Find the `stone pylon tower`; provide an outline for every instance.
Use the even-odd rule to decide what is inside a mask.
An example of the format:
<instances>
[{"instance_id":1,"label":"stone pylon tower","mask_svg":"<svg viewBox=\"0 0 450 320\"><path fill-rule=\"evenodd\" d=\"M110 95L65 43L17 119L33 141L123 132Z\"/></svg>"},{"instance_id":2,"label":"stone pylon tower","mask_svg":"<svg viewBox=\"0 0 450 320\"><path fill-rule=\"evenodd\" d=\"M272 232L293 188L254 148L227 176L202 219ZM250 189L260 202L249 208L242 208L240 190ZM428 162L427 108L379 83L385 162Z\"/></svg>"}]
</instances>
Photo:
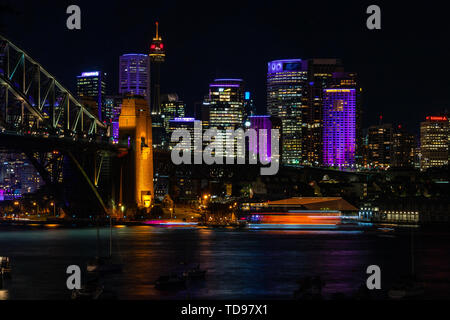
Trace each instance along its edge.
<instances>
[{"instance_id":1,"label":"stone pylon tower","mask_svg":"<svg viewBox=\"0 0 450 320\"><path fill-rule=\"evenodd\" d=\"M136 96L124 97L119 120L119 141L128 143L128 154L125 159L122 169L122 181L123 199L124 203L134 204L139 208L150 208L154 198L153 174L152 126L151 115L148 102L142 97Z\"/></svg>"}]
</instances>

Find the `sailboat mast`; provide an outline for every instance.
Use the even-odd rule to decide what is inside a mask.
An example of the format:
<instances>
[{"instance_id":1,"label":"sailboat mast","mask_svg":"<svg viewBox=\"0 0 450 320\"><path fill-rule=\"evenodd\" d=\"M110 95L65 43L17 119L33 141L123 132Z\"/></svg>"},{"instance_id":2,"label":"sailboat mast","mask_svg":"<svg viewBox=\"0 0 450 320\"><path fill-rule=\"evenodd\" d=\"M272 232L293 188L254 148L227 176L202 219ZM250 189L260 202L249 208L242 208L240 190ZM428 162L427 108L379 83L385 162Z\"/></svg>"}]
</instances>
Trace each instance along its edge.
<instances>
[{"instance_id":1,"label":"sailboat mast","mask_svg":"<svg viewBox=\"0 0 450 320\"><path fill-rule=\"evenodd\" d=\"M97 218L96 228L97 248L97 257L100 257L100 238L99 223L98 216Z\"/></svg>"},{"instance_id":2,"label":"sailboat mast","mask_svg":"<svg viewBox=\"0 0 450 320\"><path fill-rule=\"evenodd\" d=\"M415 272L414 263L414 233L413 235L414 230L415 229L411 228L411 272L413 276Z\"/></svg>"},{"instance_id":3,"label":"sailboat mast","mask_svg":"<svg viewBox=\"0 0 450 320\"><path fill-rule=\"evenodd\" d=\"M111 258L112 256L112 218L110 215L110 237L109 254Z\"/></svg>"}]
</instances>

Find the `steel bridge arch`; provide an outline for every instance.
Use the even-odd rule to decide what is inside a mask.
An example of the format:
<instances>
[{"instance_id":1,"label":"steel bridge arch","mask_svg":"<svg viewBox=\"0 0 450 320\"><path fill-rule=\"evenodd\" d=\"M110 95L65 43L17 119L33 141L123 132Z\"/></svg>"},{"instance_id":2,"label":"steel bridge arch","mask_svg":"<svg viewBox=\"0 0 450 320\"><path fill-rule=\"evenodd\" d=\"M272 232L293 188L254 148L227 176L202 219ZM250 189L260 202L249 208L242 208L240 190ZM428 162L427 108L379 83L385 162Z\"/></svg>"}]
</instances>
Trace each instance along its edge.
<instances>
[{"instance_id":1,"label":"steel bridge arch","mask_svg":"<svg viewBox=\"0 0 450 320\"><path fill-rule=\"evenodd\" d=\"M0 84L4 89L5 110L2 110L3 116L2 118L3 122L8 122L9 94L11 94L34 118L32 127L40 128L45 127L52 130L61 129L68 133L85 132L89 135L102 133L109 136L108 127L100 121L84 106L74 97L72 93L58 82L55 77L47 71L37 62L33 59L23 50L4 37L0 35ZM23 110L21 120L24 121Z\"/></svg>"},{"instance_id":2,"label":"steel bridge arch","mask_svg":"<svg viewBox=\"0 0 450 320\"><path fill-rule=\"evenodd\" d=\"M31 130L40 132L45 131L55 136L60 133L72 136L76 134L87 138L99 136L110 138L110 128L102 122L82 104L76 99L72 93L58 82L55 77L47 71L24 51L0 34L0 136L5 128L9 134L15 133L20 135L25 130ZM73 164L80 176L94 196L103 213L107 215L107 209L97 189L98 173L100 169L94 168L95 177L91 180L87 173L87 168L83 168L78 158L88 156L83 152L73 153L70 148L63 151ZM46 151L40 151L22 150L49 186L54 190L58 188L57 178L50 176L47 170L48 163L53 163L61 162L63 158L59 155L53 156L49 161L45 155ZM98 142L94 138L89 152L93 153L92 146ZM96 147L98 152L101 148L112 149L104 145ZM94 157L98 156L95 151Z\"/></svg>"}]
</instances>

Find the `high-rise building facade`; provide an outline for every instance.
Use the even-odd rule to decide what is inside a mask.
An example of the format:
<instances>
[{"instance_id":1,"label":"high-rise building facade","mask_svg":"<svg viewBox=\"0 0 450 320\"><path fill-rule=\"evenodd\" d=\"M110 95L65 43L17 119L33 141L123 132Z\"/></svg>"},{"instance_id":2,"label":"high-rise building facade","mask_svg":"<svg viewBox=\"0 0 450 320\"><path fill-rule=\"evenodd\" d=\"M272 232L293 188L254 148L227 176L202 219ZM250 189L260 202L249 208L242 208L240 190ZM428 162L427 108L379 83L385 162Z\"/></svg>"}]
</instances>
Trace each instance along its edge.
<instances>
[{"instance_id":1,"label":"high-rise building facade","mask_svg":"<svg viewBox=\"0 0 450 320\"><path fill-rule=\"evenodd\" d=\"M104 97L106 93L106 73L99 71L93 71L89 72L84 72L79 76L77 76L77 95L81 102L94 114L98 116L99 120L103 121L102 107L104 101Z\"/></svg>"},{"instance_id":2,"label":"high-rise building facade","mask_svg":"<svg viewBox=\"0 0 450 320\"><path fill-rule=\"evenodd\" d=\"M323 132L323 89L328 88L333 81L333 74L337 72L343 72L343 68L342 61L339 59L327 58L329 59L308 59L308 100L306 109L304 109L303 114L304 121L306 124L304 131L303 148L306 153L306 162L312 165L317 165L323 163L323 140L322 136Z\"/></svg>"},{"instance_id":3,"label":"high-rise building facade","mask_svg":"<svg viewBox=\"0 0 450 320\"><path fill-rule=\"evenodd\" d=\"M443 116L427 116L425 121L420 123L420 151L421 155L420 164L421 170L425 170L432 167L440 167L448 165L449 157L449 122L447 117Z\"/></svg>"},{"instance_id":4,"label":"high-rise building facade","mask_svg":"<svg viewBox=\"0 0 450 320\"><path fill-rule=\"evenodd\" d=\"M220 79L215 79L214 82L209 85L209 92L203 104L205 120L202 114L202 123L203 129L214 129L218 130L217 134L217 138L223 142L224 149L223 150L223 154L214 153L217 157L225 156L226 151L225 148L225 142L227 138L226 130L235 130L243 127L244 117L244 83L242 79L235 79L224 78ZM236 153L235 152L231 155L226 155L228 157L235 157ZM204 142L205 146L207 143L205 140Z\"/></svg>"},{"instance_id":5,"label":"high-rise building facade","mask_svg":"<svg viewBox=\"0 0 450 320\"><path fill-rule=\"evenodd\" d=\"M305 155L302 144L303 134L305 124L304 121L303 112L307 106L307 61L299 59L285 59L272 61L268 63L267 79L267 111L269 115L280 118L282 122L283 132L281 139L282 150L281 151L282 163L288 165L299 165L303 163L305 159Z\"/></svg>"},{"instance_id":6,"label":"high-rise building facade","mask_svg":"<svg viewBox=\"0 0 450 320\"><path fill-rule=\"evenodd\" d=\"M161 115L163 120L165 131L168 132L169 126L169 121L175 118L181 118L185 117L185 112L186 106L184 102L180 100L176 93L162 95L161 100Z\"/></svg>"},{"instance_id":7,"label":"high-rise building facade","mask_svg":"<svg viewBox=\"0 0 450 320\"><path fill-rule=\"evenodd\" d=\"M414 163L416 144L416 139L415 135L410 133L404 129L402 125L398 125L395 129L393 135L392 149L393 151L392 158L392 162L391 166L397 168L414 168Z\"/></svg>"},{"instance_id":8,"label":"high-rise building facade","mask_svg":"<svg viewBox=\"0 0 450 320\"><path fill-rule=\"evenodd\" d=\"M329 88L355 89L355 137L356 141L355 150L355 164L362 164L363 151L362 148L363 144L362 127L362 88L358 86L357 74L354 72L334 72L330 81Z\"/></svg>"},{"instance_id":9,"label":"high-rise building facade","mask_svg":"<svg viewBox=\"0 0 450 320\"><path fill-rule=\"evenodd\" d=\"M235 129L243 126L244 116L244 83L242 79L215 79L214 82L209 85L209 93L206 99L204 107L209 108L209 127L221 130L231 129Z\"/></svg>"},{"instance_id":10,"label":"high-rise building facade","mask_svg":"<svg viewBox=\"0 0 450 320\"><path fill-rule=\"evenodd\" d=\"M256 113L256 109L253 98L252 99L251 92L249 91L245 91L244 94L244 119L248 119L250 116L254 116Z\"/></svg>"},{"instance_id":11,"label":"high-rise building facade","mask_svg":"<svg viewBox=\"0 0 450 320\"><path fill-rule=\"evenodd\" d=\"M201 132L198 132L198 133L194 131L196 121L199 121L194 118L188 117L178 117L174 118L169 121L168 130L169 135L170 135L176 130L181 129L185 129L189 131L191 138L191 139L197 138L201 139L201 137L197 137L196 134L201 134ZM172 148L180 142L175 141L173 142L169 140L169 149L174 149ZM194 148L195 146L192 139L190 145L192 153L196 150ZM197 151L201 152L201 150ZM193 156L193 154L190 155Z\"/></svg>"},{"instance_id":12,"label":"high-rise building facade","mask_svg":"<svg viewBox=\"0 0 450 320\"><path fill-rule=\"evenodd\" d=\"M120 115L122 102L123 100L121 96L105 96L103 107L104 119L105 122L111 125L111 133L114 141L118 142L119 134L119 117Z\"/></svg>"},{"instance_id":13,"label":"high-rise building facade","mask_svg":"<svg viewBox=\"0 0 450 320\"><path fill-rule=\"evenodd\" d=\"M386 169L391 166L393 158L393 137L394 133L392 124L379 124L381 125L369 126L367 134L367 158L368 166L372 168Z\"/></svg>"},{"instance_id":14,"label":"high-rise building facade","mask_svg":"<svg viewBox=\"0 0 450 320\"><path fill-rule=\"evenodd\" d=\"M343 89L341 88L332 88L328 89L324 89L323 98L323 162L326 166L342 168L349 168L354 167L355 163L356 137L356 89L352 88Z\"/></svg>"},{"instance_id":15,"label":"high-rise building facade","mask_svg":"<svg viewBox=\"0 0 450 320\"><path fill-rule=\"evenodd\" d=\"M119 93L122 95L136 95L143 96L147 100L149 100L150 94L150 59L148 55L144 54L125 54L120 56L119 69Z\"/></svg>"},{"instance_id":16,"label":"high-rise building facade","mask_svg":"<svg viewBox=\"0 0 450 320\"><path fill-rule=\"evenodd\" d=\"M249 129L253 129L257 131L257 133L262 129L267 130L267 134L265 146L265 151L261 150L259 143L259 141L252 144L249 140L248 150L256 157L263 157L264 162L270 162L272 154L271 139L272 129L276 129L279 130L280 137L282 134L282 123L280 119L276 117L272 116L264 115L255 115L253 116L249 116L245 123L245 127ZM281 146L279 146L279 150L281 150Z\"/></svg>"}]
</instances>

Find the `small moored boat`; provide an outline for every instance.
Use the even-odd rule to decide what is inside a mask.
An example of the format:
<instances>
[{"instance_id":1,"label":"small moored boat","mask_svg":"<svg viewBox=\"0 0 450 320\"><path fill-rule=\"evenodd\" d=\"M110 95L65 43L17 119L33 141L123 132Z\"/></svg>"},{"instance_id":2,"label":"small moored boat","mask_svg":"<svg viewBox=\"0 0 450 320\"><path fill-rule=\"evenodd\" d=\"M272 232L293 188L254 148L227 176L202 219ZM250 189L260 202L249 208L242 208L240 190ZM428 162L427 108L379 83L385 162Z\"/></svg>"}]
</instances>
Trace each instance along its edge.
<instances>
[{"instance_id":1,"label":"small moored boat","mask_svg":"<svg viewBox=\"0 0 450 320\"><path fill-rule=\"evenodd\" d=\"M160 290L171 290L180 289L185 287L185 278L182 277L176 274L170 274L172 275L167 275L161 276L157 279L155 283L155 287Z\"/></svg>"},{"instance_id":2,"label":"small moored boat","mask_svg":"<svg viewBox=\"0 0 450 320\"><path fill-rule=\"evenodd\" d=\"M200 265L196 265L198 266L189 269L183 272L183 276L186 278L193 279L201 279L205 278L205 277L207 270L204 270L200 269Z\"/></svg>"}]
</instances>

